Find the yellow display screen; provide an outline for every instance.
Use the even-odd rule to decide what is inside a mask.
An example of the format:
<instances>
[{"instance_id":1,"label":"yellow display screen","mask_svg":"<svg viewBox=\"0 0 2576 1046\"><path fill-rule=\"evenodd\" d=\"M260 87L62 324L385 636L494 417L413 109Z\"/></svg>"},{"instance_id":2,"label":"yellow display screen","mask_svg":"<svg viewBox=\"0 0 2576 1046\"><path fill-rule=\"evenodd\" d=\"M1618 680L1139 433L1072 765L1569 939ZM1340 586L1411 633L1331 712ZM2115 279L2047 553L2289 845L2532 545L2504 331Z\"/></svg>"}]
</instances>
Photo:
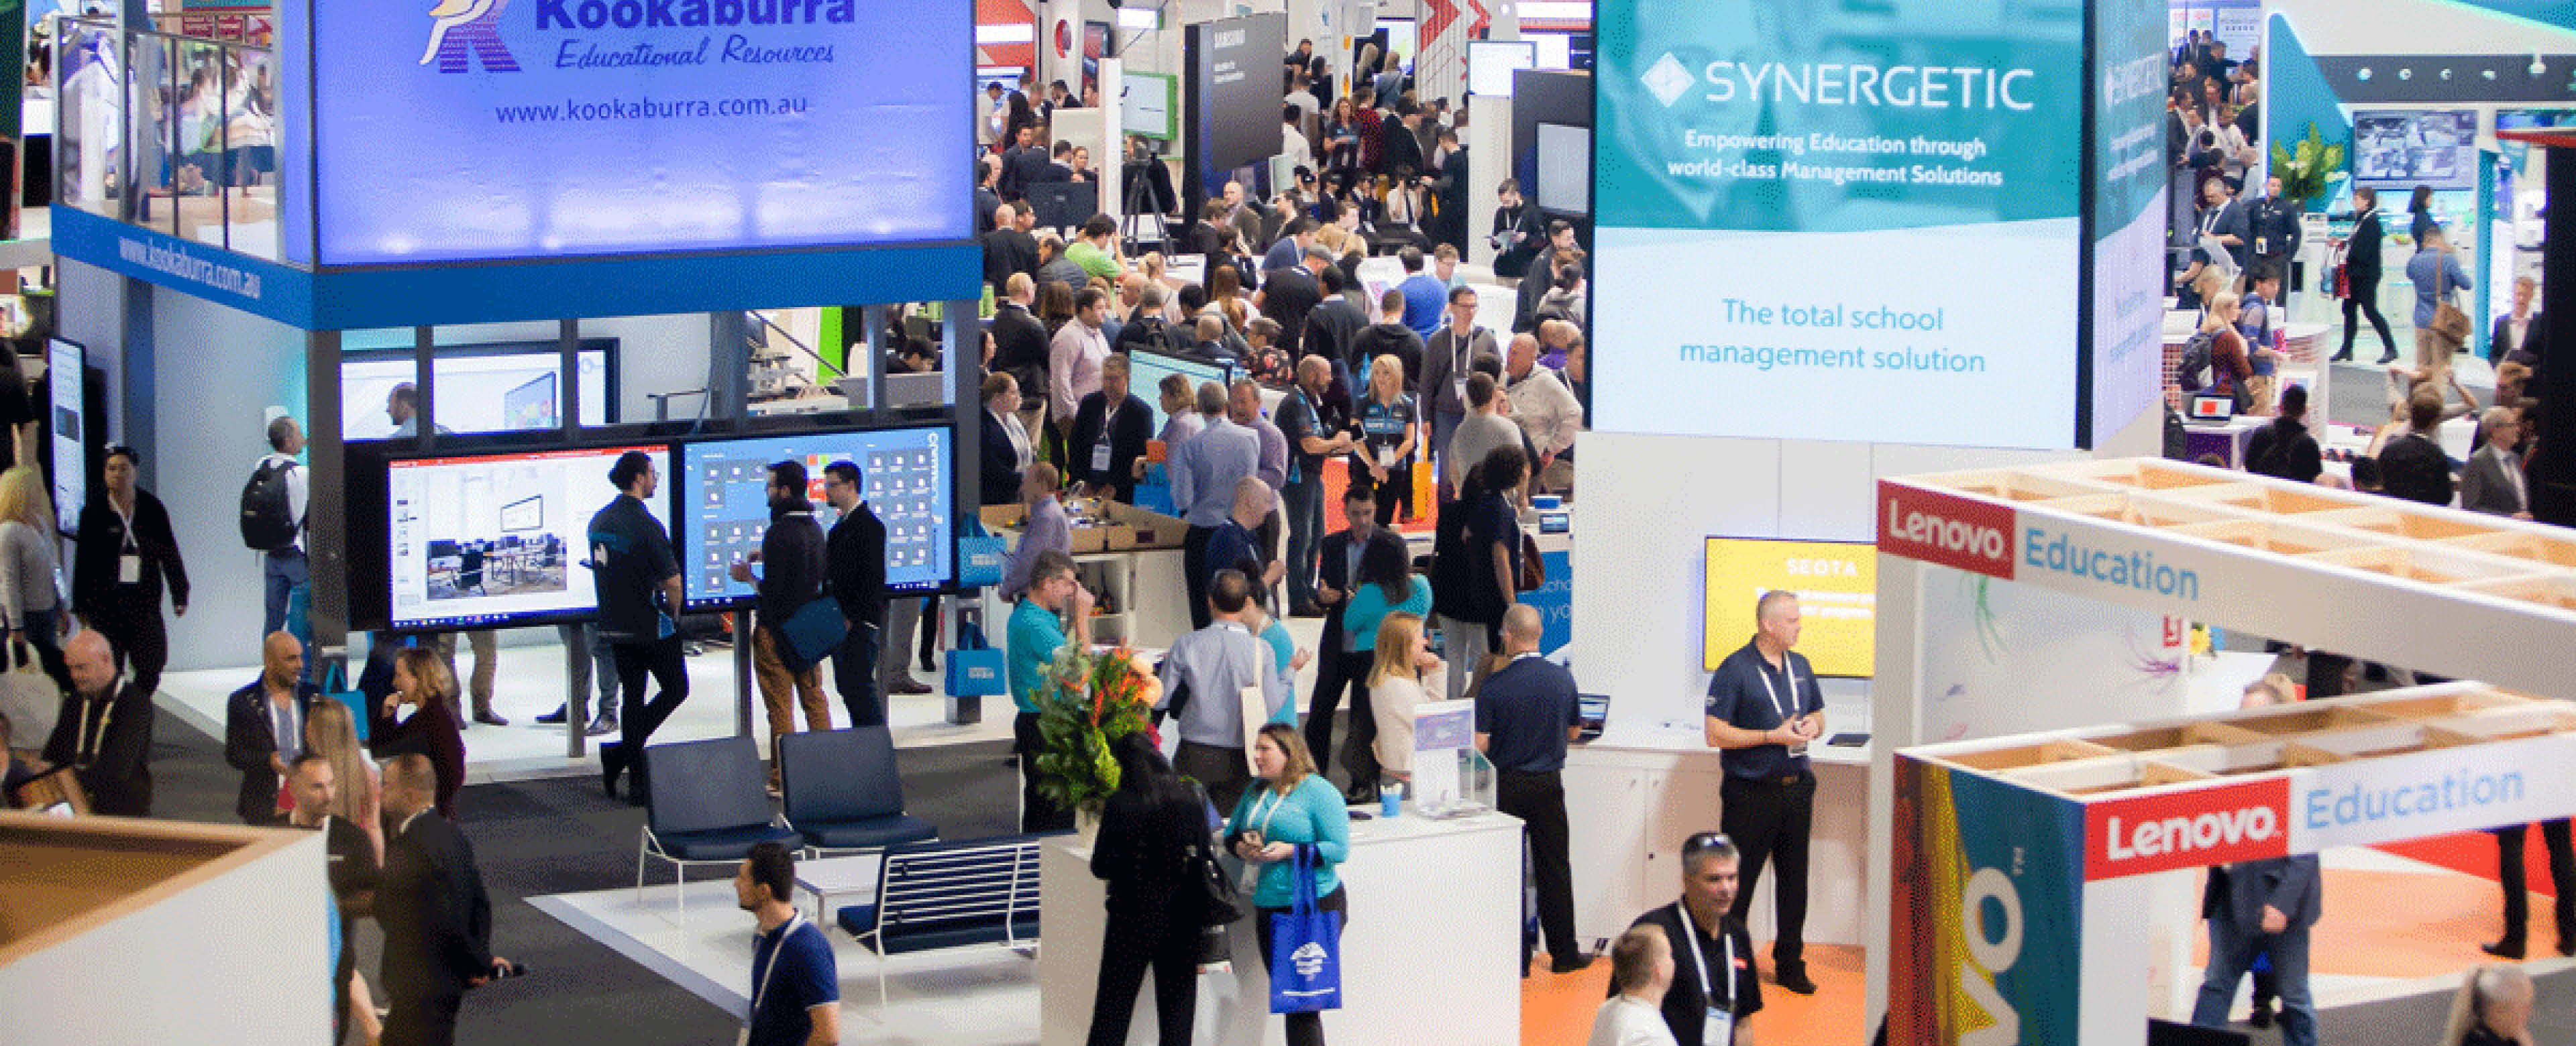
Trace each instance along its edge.
<instances>
[{"instance_id":1,"label":"yellow display screen","mask_svg":"<svg viewBox=\"0 0 2576 1046\"><path fill-rule=\"evenodd\" d=\"M1754 635L1756 602L1763 593L1782 588L1798 593L1803 634L1795 649L1808 658L1818 676L1869 677L1874 674L1875 547L1869 543L1727 538L1714 536L1705 543L1704 668L1712 671Z\"/></svg>"}]
</instances>

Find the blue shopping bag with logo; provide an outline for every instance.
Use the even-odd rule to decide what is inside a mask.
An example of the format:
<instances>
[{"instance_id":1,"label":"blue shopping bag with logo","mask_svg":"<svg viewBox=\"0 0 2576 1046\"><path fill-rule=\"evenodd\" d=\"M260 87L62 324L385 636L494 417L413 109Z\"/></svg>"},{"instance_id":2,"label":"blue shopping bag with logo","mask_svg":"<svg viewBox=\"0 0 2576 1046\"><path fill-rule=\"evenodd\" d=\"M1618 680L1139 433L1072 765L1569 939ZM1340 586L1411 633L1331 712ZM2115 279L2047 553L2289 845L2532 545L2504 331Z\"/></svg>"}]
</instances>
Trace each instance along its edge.
<instances>
[{"instance_id":1,"label":"blue shopping bag with logo","mask_svg":"<svg viewBox=\"0 0 2576 1046\"><path fill-rule=\"evenodd\" d=\"M961 513L956 545L958 570L958 583L961 588L979 588L999 585L1003 579L1008 557L1007 545L1004 539L989 532L975 513Z\"/></svg>"},{"instance_id":2,"label":"blue shopping bag with logo","mask_svg":"<svg viewBox=\"0 0 2576 1046\"><path fill-rule=\"evenodd\" d=\"M980 627L969 623L961 632L957 647L947 652L945 662L945 691L955 696L998 696L1008 693L1006 675L1007 665L1005 652L990 646Z\"/></svg>"},{"instance_id":3,"label":"blue shopping bag with logo","mask_svg":"<svg viewBox=\"0 0 2576 1046\"><path fill-rule=\"evenodd\" d=\"M1341 964L1338 943L1341 914L1317 908L1310 846L1299 845L1293 858L1294 896L1290 911L1271 916L1273 930L1269 961L1272 1014L1319 1012L1341 1008Z\"/></svg>"}]
</instances>

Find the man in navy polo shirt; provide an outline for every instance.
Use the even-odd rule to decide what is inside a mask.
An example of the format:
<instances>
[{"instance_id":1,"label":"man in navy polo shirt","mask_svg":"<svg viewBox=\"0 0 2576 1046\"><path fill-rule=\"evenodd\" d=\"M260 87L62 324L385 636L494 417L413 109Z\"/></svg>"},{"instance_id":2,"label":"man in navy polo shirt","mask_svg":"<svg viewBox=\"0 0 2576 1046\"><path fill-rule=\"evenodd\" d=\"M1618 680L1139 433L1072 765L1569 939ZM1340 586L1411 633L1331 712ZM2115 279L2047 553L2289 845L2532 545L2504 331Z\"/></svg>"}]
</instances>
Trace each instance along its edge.
<instances>
[{"instance_id":1,"label":"man in navy polo shirt","mask_svg":"<svg viewBox=\"0 0 2576 1046\"><path fill-rule=\"evenodd\" d=\"M1740 923L1746 916L1766 857L1777 872L1776 901L1778 933L1772 948L1777 984L1800 995L1816 991L1803 965L1803 924L1807 903L1808 850L1816 782L1806 758L1806 744L1824 735L1823 703L1808 660L1792 650L1800 635L1800 608L1795 593L1776 589L1758 598L1756 636L1720 664L1709 685L1705 727L1708 744L1722 750L1721 825L1741 854L1742 889L1735 896L1730 915Z\"/></svg>"},{"instance_id":2,"label":"man in navy polo shirt","mask_svg":"<svg viewBox=\"0 0 2576 1046\"><path fill-rule=\"evenodd\" d=\"M1504 665L1485 679L1475 698L1475 745L1496 766L1497 808L1525 822L1541 927L1551 954L1551 972L1566 973L1586 968L1592 960L1579 949L1574 926L1568 824L1561 775L1569 742L1581 729L1575 680L1566 669L1539 654L1544 622L1537 608L1515 602L1501 615ZM1524 936L1521 969L1528 969L1528 943ZM1465 666L1452 665L1451 672L1465 672Z\"/></svg>"},{"instance_id":3,"label":"man in navy polo shirt","mask_svg":"<svg viewBox=\"0 0 2576 1046\"><path fill-rule=\"evenodd\" d=\"M766 842L754 845L733 878L739 907L753 914L758 927L751 980L752 999L744 1042L749 1046L820 1046L839 1042L839 996L836 959L822 929L803 916L788 900L794 886L793 858L780 843Z\"/></svg>"}]
</instances>

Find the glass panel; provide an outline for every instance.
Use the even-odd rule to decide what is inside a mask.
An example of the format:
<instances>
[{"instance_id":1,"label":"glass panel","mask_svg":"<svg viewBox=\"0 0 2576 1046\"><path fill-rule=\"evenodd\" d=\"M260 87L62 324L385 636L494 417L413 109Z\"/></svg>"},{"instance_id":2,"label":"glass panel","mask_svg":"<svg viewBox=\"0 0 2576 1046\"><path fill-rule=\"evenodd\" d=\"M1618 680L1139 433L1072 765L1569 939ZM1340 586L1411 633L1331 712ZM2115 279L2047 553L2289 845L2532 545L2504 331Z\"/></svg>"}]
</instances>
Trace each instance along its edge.
<instances>
[{"instance_id":1,"label":"glass panel","mask_svg":"<svg viewBox=\"0 0 2576 1046\"><path fill-rule=\"evenodd\" d=\"M126 160L132 155L124 146L123 58L111 30L97 23L64 19L59 24L56 69L57 126L54 151L57 201L103 217L122 218L118 201L125 179Z\"/></svg>"},{"instance_id":2,"label":"glass panel","mask_svg":"<svg viewBox=\"0 0 2576 1046\"><path fill-rule=\"evenodd\" d=\"M281 229L277 204L276 114L277 110L276 64L273 52L235 47L226 49L233 66L228 98L226 131L230 173L229 246L234 251L273 261L280 258Z\"/></svg>"},{"instance_id":3,"label":"glass panel","mask_svg":"<svg viewBox=\"0 0 2576 1046\"><path fill-rule=\"evenodd\" d=\"M222 191L227 171L223 137L225 123L223 49L210 41L176 40L176 62L173 79L176 85L173 180L171 185L178 237L220 248L225 243Z\"/></svg>"}]
</instances>

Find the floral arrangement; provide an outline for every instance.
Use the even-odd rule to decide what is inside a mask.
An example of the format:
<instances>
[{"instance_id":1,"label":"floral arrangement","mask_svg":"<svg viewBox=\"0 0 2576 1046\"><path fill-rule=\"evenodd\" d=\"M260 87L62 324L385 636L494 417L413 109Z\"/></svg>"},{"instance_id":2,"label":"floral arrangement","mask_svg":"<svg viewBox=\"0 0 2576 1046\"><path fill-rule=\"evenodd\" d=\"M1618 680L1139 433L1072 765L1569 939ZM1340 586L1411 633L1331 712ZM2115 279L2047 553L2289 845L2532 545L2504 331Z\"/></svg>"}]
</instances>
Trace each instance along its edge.
<instances>
[{"instance_id":1,"label":"floral arrangement","mask_svg":"<svg viewBox=\"0 0 2576 1046\"><path fill-rule=\"evenodd\" d=\"M1110 744L1128 734L1149 730L1148 714L1160 698L1161 686L1126 646L1095 655L1069 642L1043 670L1036 698L1040 711L1041 746L1036 761L1039 794L1062 806L1096 816L1119 784L1120 770Z\"/></svg>"}]
</instances>

